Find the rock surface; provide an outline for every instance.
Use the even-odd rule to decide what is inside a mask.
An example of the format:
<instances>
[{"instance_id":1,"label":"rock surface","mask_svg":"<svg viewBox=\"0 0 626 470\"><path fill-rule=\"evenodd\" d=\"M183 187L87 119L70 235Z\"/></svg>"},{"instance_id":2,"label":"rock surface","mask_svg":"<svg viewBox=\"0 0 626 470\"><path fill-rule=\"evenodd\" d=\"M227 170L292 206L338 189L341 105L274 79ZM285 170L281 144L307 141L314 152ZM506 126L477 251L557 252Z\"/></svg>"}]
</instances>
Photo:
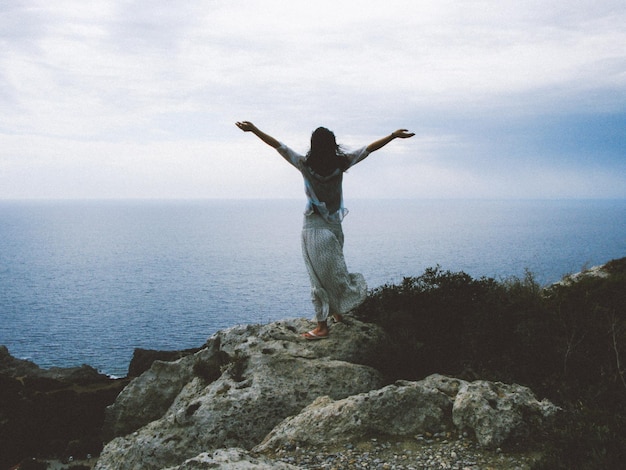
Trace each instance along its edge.
<instances>
[{"instance_id":1,"label":"rock surface","mask_svg":"<svg viewBox=\"0 0 626 470\"><path fill-rule=\"evenodd\" d=\"M538 401L530 389L516 384L507 384L482 381L470 382L460 381L460 387L455 397L452 412L453 423L460 431L471 430L479 444L488 448L494 448L501 445L510 438L526 438L534 430L556 414L558 408L547 400Z\"/></svg>"},{"instance_id":2,"label":"rock surface","mask_svg":"<svg viewBox=\"0 0 626 470\"><path fill-rule=\"evenodd\" d=\"M541 453L530 451L525 447L514 448L490 450L479 446L474 440L466 436L447 433L441 433L434 435L427 434L398 439L383 437L371 438L350 443L339 446L329 443L322 446L286 447L266 455L277 461L291 464L302 470L318 470L322 469L345 470L361 469L394 470L531 470L534 464L541 461Z\"/></svg>"},{"instance_id":3,"label":"rock surface","mask_svg":"<svg viewBox=\"0 0 626 470\"><path fill-rule=\"evenodd\" d=\"M227 354L219 352L219 339L208 343L207 347L200 350L194 355L187 355L174 362L169 362L158 360L153 360L150 368L130 383L120 394L113 405L106 410L103 431L103 437L106 442L116 437L126 435L163 416L185 385L191 381L194 376L194 364L204 364L203 372L205 376L211 372L208 368L212 367L214 379L221 375L220 368L226 361ZM195 372L200 369L196 365Z\"/></svg>"},{"instance_id":4,"label":"rock surface","mask_svg":"<svg viewBox=\"0 0 626 470\"><path fill-rule=\"evenodd\" d=\"M328 397L320 397L295 416L288 418L274 428L254 450L258 452L274 451L278 448L292 446L318 446L330 442L337 444L359 441L371 435L403 438L426 433L471 432L482 447L496 448L512 437L522 437L556 413L556 407L546 400L539 402L528 388L520 386L482 381L468 382L439 375L433 375L421 381L415 382L400 381L396 384L339 400L333 400Z\"/></svg>"},{"instance_id":5,"label":"rock surface","mask_svg":"<svg viewBox=\"0 0 626 470\"><path fill-rule=\"evenodd\" d=\"M107 444L98 461L96 469L162 469L179 470L206 468L317 468L292 465L277 457L286 449L321 448L331 443L337 446L369 441L372 436L383 436L405 441L419 435L463 435L475 440L477 446L492 448L529 433L556 412L556 407L545 401L538 401L526 387L481 381L471 382L435 375L417 382L402 381L383 387L381 374L370 366L386 339L379 327L349 318L346 322L334 325L329 339L311 342L301 338L300 333L311 327L306 320L288 320L265 325L238 326L216 333L198 352L169 363L156 360L149 369L130 383L107 412L107 427L113 439Z\"/></svg>"},{"instance_id":6,"label":"rock surface","mask_svg":"<svg viewBox=\"0 0 626 470\"><path fill-rule=\"evenodd\" d=\"M191 459L189 459L179 466L171 467L165 470L188 470L209 469L232 470L297 470L299 467L286 463L266 458L262 456L254 456L249 452L243 449L237 448L230 448L228 449L221 449L211 453L203 453Z\"/></svg>"},{"instance_id":7,"label":"rock surface","mask_svg":"<svg viewBox=\"0 0 626 470\"><path fill-rule=\"evenodd\" d=\"M136 348L133 353L133 356L129 365L128 372L128 377L132 378L137 377L149 369L156 360L167 362L171 362L197 352L201 349L199 348L195 348L177 351L169 351L145 349L141 348Z\"/></svg>"},{"instance_id":8,"label":"rock surface","mask_svg":"<svg viewBox=\"0 0 626 470\"><path fill-rule=\"evenodd\" d=\"M339 444L361 440L370 435L409 436L424 432L436 433L445 430L452 406L451 398L438 390L428 387L419 382L406 382L396 385L390 385L383 388L337 400L333 400L326 396L318 398L297 415L288 418L274 428L254 451L264 452L286 446L317 446L329 442Z\"/></svg>"},{"instance_id":9,"label":"rock surface","mask_svg":"<svg viewBox=\"0 0 626 470\"><path fill-rule=\"evenodd\" d=\"M198 353L167 364L156 360L150 369L132 382L107 412L107 426L112 434L128 433L109 442L102 453L96 469L159 469L176 465L203 452L229 447L251 448L260 442L273 427L286 417L297 413L318 397L326 395L336 400L378 388L382 385L382 376L378 371L366 365L386 338L378 327L351 319L333 326L330 339L311 342L303 339L299 334L311 327L310 322L300 319L261 325L238 326L216 333ZM156 405L144 403L155 396ZM156 420L157 411L164 414Z\"/></svg>"}]
</instances>

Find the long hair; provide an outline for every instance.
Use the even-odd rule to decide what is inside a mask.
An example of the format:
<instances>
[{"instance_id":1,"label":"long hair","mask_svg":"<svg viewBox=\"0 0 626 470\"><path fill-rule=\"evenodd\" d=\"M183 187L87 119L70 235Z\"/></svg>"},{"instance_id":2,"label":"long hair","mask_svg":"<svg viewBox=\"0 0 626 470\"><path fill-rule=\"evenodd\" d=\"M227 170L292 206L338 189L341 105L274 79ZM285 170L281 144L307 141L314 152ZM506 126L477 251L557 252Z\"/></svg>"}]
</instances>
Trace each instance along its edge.
<instances>
[{"instance_id":1,"label":"long hair","mask_svg":"<svg viewBox=\"0 0 626 470\"><path fill-rule=\"evenodd\" d=\"M327 176L333 173L336 169L347 170L349 163L348 159L336 141L334 133L325 127L319 127L311 134L311 146L309 151L306 156L306 163L312 170L322 176Z\"/></svg>"}]
</instances>

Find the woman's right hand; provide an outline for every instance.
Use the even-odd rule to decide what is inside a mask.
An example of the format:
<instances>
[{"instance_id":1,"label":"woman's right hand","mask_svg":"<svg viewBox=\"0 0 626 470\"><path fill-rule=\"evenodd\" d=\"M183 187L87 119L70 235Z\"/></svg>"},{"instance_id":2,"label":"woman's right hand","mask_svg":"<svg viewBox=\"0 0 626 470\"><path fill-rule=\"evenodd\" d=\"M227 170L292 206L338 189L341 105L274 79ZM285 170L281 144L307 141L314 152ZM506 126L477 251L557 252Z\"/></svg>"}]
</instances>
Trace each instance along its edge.
<instances>
[{"instance_id":1,"label":"woman's right hand","mask_svg":"<svg viewBox=\"0 0 626 470\"><path fill-rule=\"evenodd\" d=\"M271 136L258 129L252 122L246 121L239 121L241 122L236 122L236 126L245 132L252 132L259 138L264 142L274 148L278 148L280 146L280 142Z\"/></svg>"}]
</instances>

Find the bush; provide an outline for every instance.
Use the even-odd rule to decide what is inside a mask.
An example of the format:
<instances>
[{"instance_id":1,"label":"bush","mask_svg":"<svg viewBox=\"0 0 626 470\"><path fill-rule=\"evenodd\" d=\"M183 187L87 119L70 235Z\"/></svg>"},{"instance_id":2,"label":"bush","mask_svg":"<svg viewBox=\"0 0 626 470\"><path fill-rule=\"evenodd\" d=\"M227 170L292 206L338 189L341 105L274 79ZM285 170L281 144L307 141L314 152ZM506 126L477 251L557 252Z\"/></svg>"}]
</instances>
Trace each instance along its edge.
<instances>
[{"instance_id":1,"label":"bush","mask_svg":"<svg viewBox=\"0 0 626 470\"><path fill-rule=\"evenodd\" d=\"M549 398L566 410L561 421L544 440L552 446L546 450L546 468L614 468L613 464L623 458L626 445L626 258L609 262L605 267L608 277L582 276L542 289L528 272L523 278L513 278L498 282L491 278L474 279L462 272L454 273L431 267L418 277L406 278L398 285L386 285L374 290L356 313L361 319L379 324L389 334L390 342L381 353L376 365L390 382L400 379L418 380L432 373L453 375L470 380L481 379L520 383L531 388L540 396Z\"/></svg>"},{"instance_id":2,"label":"bush","mask_svg":"<svg viewBox=\"0 0 626 470\"><path fill-rule=\"evenodd\" d=\"M534 316L543 314L539 287L528 274L523 280L509 280L501 284L490 278L472 279L468 274L443 271L438 267L427 269L423 276L404 279L400 285L386 285L373 291L356 314L364 320L377 323L388 332L391 340L380 367L390 382L400 379L418 379L432 373L440 373L503 380L524 377L520 382L527 383L537 374L537 349L527 347L530 337L536 342L549 343L548 335Z\"/></svg>"}]
</instances>

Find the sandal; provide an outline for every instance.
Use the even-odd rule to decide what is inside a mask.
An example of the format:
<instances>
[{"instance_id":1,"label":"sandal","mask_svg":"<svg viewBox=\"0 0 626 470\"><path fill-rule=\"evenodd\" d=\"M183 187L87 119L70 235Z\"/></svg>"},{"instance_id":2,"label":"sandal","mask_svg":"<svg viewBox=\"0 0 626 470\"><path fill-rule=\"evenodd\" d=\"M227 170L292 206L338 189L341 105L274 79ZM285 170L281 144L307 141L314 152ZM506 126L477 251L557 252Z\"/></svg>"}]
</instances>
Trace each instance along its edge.
<instances>
[{"instance_id":1,"label":"sandal","mask_svg":"<svg viewBox=\"0 0 626 470\"><path fill-rule=\"evenodd\" d=\"M326 339L330 336L328 334L324 335L320 335L314 332L316 331L312 330L301 335L307 340L317 340Z\"/></svg>"}]
</instances>

